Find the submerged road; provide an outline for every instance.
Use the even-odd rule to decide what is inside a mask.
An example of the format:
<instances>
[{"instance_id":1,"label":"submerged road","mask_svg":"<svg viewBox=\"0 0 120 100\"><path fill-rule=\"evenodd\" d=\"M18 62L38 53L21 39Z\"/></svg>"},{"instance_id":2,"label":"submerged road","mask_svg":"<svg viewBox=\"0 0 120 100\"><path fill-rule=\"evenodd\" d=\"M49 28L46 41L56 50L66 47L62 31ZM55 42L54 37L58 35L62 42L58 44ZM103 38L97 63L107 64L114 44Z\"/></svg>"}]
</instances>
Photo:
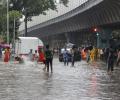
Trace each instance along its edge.
<instances>
[{"instance_id":1,"label":"submerged road","mask_svg":"<svg viewBox=\"0 0 120 100\"><path fill-rule=\"evenodd\" d=\"M0 63L0 100L120 100L120 68L116 66L115 70L112 75L108 75L106 71L106 66L105 64L101 62L90 65L83 61L81 62L76 62L75 67L71 67L71 65L67 66L63 66L65 65L57 60L59 59L54 59L54 69L52 74L44 72L42 69L45 65L41 65L35 66L33 63L29 62L25 63L27 64L19 65L15 64L5 65L2 63Z\"/></svg>"}]
</instances>

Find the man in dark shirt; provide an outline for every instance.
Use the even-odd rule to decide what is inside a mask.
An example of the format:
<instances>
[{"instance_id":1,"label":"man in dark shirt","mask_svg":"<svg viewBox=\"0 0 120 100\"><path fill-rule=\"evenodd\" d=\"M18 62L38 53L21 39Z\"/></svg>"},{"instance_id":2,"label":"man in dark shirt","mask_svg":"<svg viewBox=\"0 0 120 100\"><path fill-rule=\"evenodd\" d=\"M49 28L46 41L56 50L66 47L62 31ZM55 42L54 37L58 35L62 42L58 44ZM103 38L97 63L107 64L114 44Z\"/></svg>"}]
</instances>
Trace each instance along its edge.
<instances>
[{"instance_id":1,"label":"man in dark shirt","mask_svg":"<svg viewBox=\"0 0 120 100\"><path fill-rule=\"evenodd\" d=\"M49 64L51 68L51 74L53 71L53 56L52 52L49 48L49 45L46 45L45 57L46 59L47 72L49 72Z\"/></svg>"},{"instance_id":2,"label":"man in dark shirt","mask_svg":"<svg viewBox=\"0 0 120 100\"><path fill-rule=\"evenodd\" d=\"M111 46L110 46L108 59L108 73L110 73L114 71L114 67L115 57L115 51L113 47Z\"/></svg>"}]
</instances>

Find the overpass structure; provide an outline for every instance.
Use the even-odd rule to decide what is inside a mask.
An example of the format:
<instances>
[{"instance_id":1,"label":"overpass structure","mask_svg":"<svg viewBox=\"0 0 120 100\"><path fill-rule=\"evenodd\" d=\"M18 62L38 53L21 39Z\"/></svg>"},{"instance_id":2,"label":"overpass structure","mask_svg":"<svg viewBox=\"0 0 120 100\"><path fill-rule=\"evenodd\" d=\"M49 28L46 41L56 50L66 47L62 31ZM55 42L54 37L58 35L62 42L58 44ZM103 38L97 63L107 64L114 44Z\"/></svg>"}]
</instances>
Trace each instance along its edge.
<instances>
[{"instance_id":1,"label":"overpass structure","mask_svg":"<svg viewBox=\"0 0 120 100\"><path fill-rule=\"evenodd\" d=\"M31 27L29 28L28 29L28 35L31 36L36 36L42 38L46 43L50 43L54 45L56 44L59 45L63 45L60 43L71 42L80 44L85 44L91 43L96 44L97 40L98 42L98 37L96 37L96 34L92 34L91 29L96 27L99 28L101 35L102 39L101 40L108 43L109 42L105 40L109 40L108 37L110 37L111 34L114 29L120 29L120 0L87 0L85 3L63 15L60 16L47 21ZM24 31L21 31L21 33L24 33ZM96 40L94 39L97 38Z\"/></svg>"}]
</instances>

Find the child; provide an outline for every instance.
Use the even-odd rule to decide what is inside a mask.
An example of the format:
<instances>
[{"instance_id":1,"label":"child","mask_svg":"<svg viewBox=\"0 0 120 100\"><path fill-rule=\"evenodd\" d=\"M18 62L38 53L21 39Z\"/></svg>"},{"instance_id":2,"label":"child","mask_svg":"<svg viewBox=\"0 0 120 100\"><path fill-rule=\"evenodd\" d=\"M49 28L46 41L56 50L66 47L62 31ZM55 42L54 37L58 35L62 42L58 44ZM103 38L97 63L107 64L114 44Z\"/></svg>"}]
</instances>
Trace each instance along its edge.
<instances>
[{"instance_id":1,"label":"child","mask_svg":"<svg viewBox=\"0 0 120 100\"><path fill-rule=\"evenodd\" d=\"M35 52L34 57L35 65L37 65L38 58L37 51L36 49Z\"/></svg>"}]
</instances>

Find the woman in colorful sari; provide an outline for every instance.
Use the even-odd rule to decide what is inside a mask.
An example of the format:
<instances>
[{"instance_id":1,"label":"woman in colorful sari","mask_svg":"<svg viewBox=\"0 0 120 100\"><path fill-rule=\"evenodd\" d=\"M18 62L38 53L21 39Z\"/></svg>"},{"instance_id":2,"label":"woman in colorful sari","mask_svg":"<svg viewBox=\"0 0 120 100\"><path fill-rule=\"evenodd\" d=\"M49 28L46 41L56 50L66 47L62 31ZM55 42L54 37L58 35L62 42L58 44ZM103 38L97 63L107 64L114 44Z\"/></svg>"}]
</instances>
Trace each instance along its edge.
<instances>
[{"instance_id":1,"label":"woman in colorful sari","mask_svg":"<svg viewBox=\"0 0 120 100\"><path fill-rule=\"evenodd\" d=\"M5 49L4 58L4 62L7 63L9 62L10 58L10 51L7 47L7 49Z\"/></svg>"},{"instance_id":2,"label":"woman in colorful sari","mask_svg":"<svg viewBox=\"0 0 120 100\"><path fill-rule=\"evenodd\" d=\"M43 62L41 63L45 64L45 67L42 69L45 70L46 69L46 61L44 51L43 53L42 49L39 49L39 50L38 54L39 52L38 62Z\"/></svg>"}]
</instances>

